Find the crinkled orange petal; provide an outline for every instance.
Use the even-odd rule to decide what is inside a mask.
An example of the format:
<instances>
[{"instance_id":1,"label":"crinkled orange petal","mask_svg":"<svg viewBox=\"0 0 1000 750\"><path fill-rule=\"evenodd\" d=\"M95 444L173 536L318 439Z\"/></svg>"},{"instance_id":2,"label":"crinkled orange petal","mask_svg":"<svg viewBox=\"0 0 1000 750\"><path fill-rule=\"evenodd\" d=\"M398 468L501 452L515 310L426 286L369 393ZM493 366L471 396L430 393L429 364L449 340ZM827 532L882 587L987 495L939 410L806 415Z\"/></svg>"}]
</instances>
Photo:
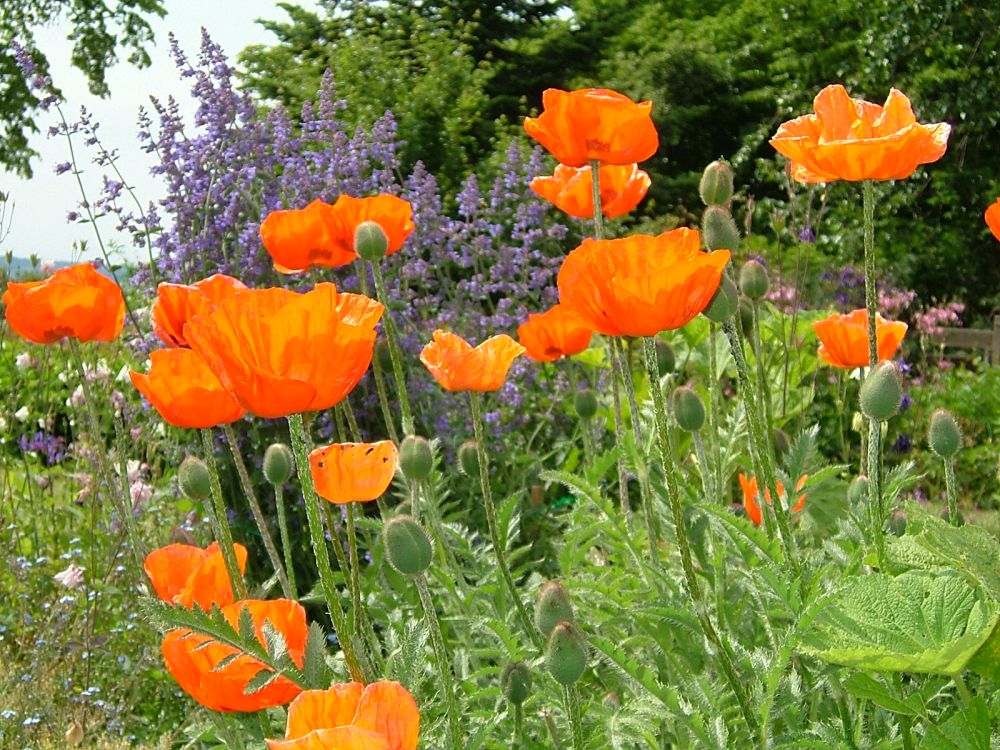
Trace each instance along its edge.
<instances>
[{"instance_id":1,"label":"crinkled orange petal","mask_svg":"<svg viewBox=\"0 0 1000 750\"><path fill-rule=\"evenodd\" d=\"M352 726L343 726L329 729L319 729L297 739L285 740L266 740L269 750L392 750L387 738L374 732Z\"/></svg>"},{"instance_id":2,"label":"crinkled orange petal","mask_svg":"<svg viewBox=\"0 0 1000 750\"><path fill-rule=\"evenodd\" d=\"M359 294L340 292L337 299L337 312L344 321L364 328L371 329L380 321L384 311L383 305L370 297Z\"/></svg>"},{"instance_id":3,"label":"crinkled orange petal","mask_svg":"<svg viewBox=\"0 0 1000 750\"><path fill-rule=\"evenodd\" d=\"M191 545L179 544L172 544L154 550L148 553L144 561L144 568L158 598L164 601L173 603L176 596L181 593L191 573L204 562L209 553L206 549ZM219 602L221 606L231 602Z\"/></svg>"},{"instance_id":4,"label":"crinkled orange petal","mask_svg":"<svg viewBox=\"0 0 1000 750\"><path fill-rule=\"evenodd\" d=\"M831 365L843 369L850 369L867 366L869 362L867 319L867 310L857 309L846 315L835 313L822 320L814 322L812 326L821 343L818 349L818 354L822 360ZM880 361L892 359L898 350L907 330L907 324L896 321L885 321L880 315L876 315L876 336L878 357Z\"/></svg>"},{"instance_id":5,"label":"crinkled orange petal","mask_svg":"<svg viewBox=\"0 0 1000 750\"><path fill-rule=\"evenodd\" d=\"M375 732L387 738L389 750L416 750L419 735L420 715L417 705L409 691L397 682L379 681L366 686L359 700L356 714L352 722L354 726Z\"/></svg>"},{"instance_id":6,"label":"crinkled orange petal","mask_svg":"<svg viewBox=\"0 0 1000 750\"><path fill-rule=\"evenodd\" d=\"M984 217L988 227L996 239L1000 241L1000 197L995 202L988 207L985 212Z\"/></svg>"},{"instance_id":7,"label":"crinkled orange petal","mask_svg":"<svg viewBox=\"0 0 1000 750\"><path fill-rule=\"evenodd\" d=\"M261 240L279 272L290 273L302 271L312 266L337 267L349 264L357 257L353 249L353 236L347 237L333 207L318 198L304 208L272 211L263 221L260 228Z\"/></svg>"},{"instance_id":8,"label":"crinkled orange petal","mask_svg":"<svg viewBox=\"0 0 1000 750\"><path fill-rule=\"evenodd\" d=\"M164 282L157 287L157 298L152 307L151 313L154 333L169 347L186 347L187 343L183 336L183 325L195 315L211 311L220 301L248 288L236 278L223 274L215 274L192 285L175 284Z\"/></svg>"},{"instance_id":9,"label":"crinkled orange petal","mask_svg":"<svg viewBox=\"0 0 1000 750\"><path fill-rule=\"evenodd\" d=\"M352 682L333 685L325 690L308 690L301 693L288 707L287 725L285 739L289 740L299 738L317 729L341 727L351 723L355 715L364 686L360 683Z\"/></svg>"},{"instance_id":10,"label":"crinkled orange petal","mask_svg":"<svg viewBox=\"0 0 1000 750\"><path fill-rule=\"evenodd\" d=\"M354 252L353 246L354 234L357 226L366 221L372 221L378 224L386 234L388 245L386 255L390 255L398 251L415 228L412 218L412 205L407 201L394 195L383 194L372 197L357 198L342 194L333 206L344 238Z\"/></svg>"},{"instance_id":11,"label":"crinkled orange petal","mask_svg":"<svg viewBox=\"0 0 1000 750\"><path fill-rule=\"evenodd\" d=\"M502 387L510 367L516 357L525 352L524 347L505 334L493 336L474 348L458 336L449 332L436 330L430 343L425 346L420 355L421 361L439 384L449 391L492 391Z\"/></svg>"},{"instance_id":12,"label":"crinkled orange petal","mask_svg":"<svg viewBox=\"0 0 1000 750\"><path fill-rule=\"evenodd\" d=\"M528 357L540 362L547 362L582 352L589 346L593 333L574 313L564 306L557 304L544 313L529 315L528 321L517 328L518 339Z\"/></svg>"},{"instance_id":13,"label":"crinkled orange petal","mask_svg":"<svg viewBox=\"0 0 1000 750\"><path fill-rule=\"evenodd\" d=\"M206 550L207 555L200 565L196 566L175 599L176 603L186 607L197 606L206 611L210 610L213 604L223 606L233 603L235 598L231 581L218 542L213 542ZM242 544L234 543L234 551L241 574L245 572L248 554L247 550Z\"/></svg>"},{"instance_id":14,"label":"crinkled orange petal","mask_svg":"<svg viewBox=\"0 0 1000 750\"><path fill-rule=\"evenodd\" d=\"M590 167L574 168L561 164L556 167L554 175L533 178L530 186L533 191L569 215L579 218L593 218L593 198L592 171ZM605 165L599 169L599 184L602 212L607 218L617 218L628 213L645 197L651 183L647 173L638 169L637 164L625 165Z\"/></svg>"},{"instance_id":15,"label":"crinkled orange petal","mask_svg":"<svg viewBox=\"0 0 1000 750\"><path fill-rule=\"evenodd\" d=\"M311 473L317 493L326 500L338 504L375 500L385 493L392 481L399 462L398 450L393 442L387 440L374 443L341 443L315 449L309 456Z\"/></svg>"},{"instance_id":16,"label":"crinkled orange petal","mask_svg":"<svg viewBox=\"0 0 1000 750\"><path fill-rule=\"evenodd\" d=\"M758 490L756 477L749 478L741 472L738 477L743 495L743 503L748 517L757 526L761 525L762 521L761 509L757 503Z\"/></svg>"}]
</instances>

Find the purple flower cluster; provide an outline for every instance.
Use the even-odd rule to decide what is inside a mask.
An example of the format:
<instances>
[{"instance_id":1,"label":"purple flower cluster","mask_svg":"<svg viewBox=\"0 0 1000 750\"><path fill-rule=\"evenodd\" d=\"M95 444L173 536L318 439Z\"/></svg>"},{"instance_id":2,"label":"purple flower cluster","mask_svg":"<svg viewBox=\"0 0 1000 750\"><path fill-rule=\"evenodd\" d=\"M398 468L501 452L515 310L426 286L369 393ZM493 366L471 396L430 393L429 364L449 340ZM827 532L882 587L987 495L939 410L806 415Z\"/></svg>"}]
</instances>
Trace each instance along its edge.
<instances>
[{"instance_id":1,"label":"purple flower cluster","mask_svg":"<svg viewBox=\"0 0 1000 750\"><path fill-rule=\"evenodd\" d=\"M940 332L943 327L961 326L960 314L966 309L964 303L951 302L938 307L932 306L914 314L914 321L917 328L921 333L930 335Z\"/></svg>"},{"instance_id":2,"label":"purple flower cluster","mask_svg":"<svg viewBox=\"0 0 1000 750\"><path fill-rule=\"evenodd\" d=\"M821 280L831 285L833 289L833 297L837 304L844 310L850 310L864 307L864 294L865 280L863 271L852 266L846 266L836 273L827 270L821 274Z\"/></svg>"},{"instance_id":3,"label":"purple flower cluster","mask_svg":"<svg viewBox=\"0 0 1000 750\"><path fill-rule=\"evenodd\" d=\"M64 437L50 434L46 432L38 431L30 436L22 434L17 442L22 452L35 452L44 460L47 466L52 466L61 462L66 456L66 441Z\"/></svg>"}]
</instances>

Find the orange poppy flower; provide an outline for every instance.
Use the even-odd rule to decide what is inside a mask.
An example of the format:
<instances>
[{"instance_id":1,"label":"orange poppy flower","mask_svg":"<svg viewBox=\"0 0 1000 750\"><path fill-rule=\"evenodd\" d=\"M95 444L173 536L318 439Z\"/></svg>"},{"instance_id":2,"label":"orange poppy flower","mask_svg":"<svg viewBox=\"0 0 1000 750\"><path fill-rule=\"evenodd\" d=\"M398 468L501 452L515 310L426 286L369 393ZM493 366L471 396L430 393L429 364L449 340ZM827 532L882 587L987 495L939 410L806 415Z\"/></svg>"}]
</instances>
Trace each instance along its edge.
<instances>
[{"instance_id":1,"label":"orange poppy flower","mask_svg":"<svg viewBox=\"0 0 1000 750\"><path fill-rule=\"evenodd\" d=\"M308 690L301 693L288 707L287 726L284 740L267 740L269 750L415 750L418 742L420 714L412 695L398 682L380 681L364 686L356 682L332 685L328 690Z\"/></svg>"},{"instance_id":2,"label":"orange poppy flower","mask_svg":"<svg viewBox=\"0 0 1000 750\"><path fill-rule=\"evenodd\" d=\"M338 267L349 264L358 257L354 247L354 234L358 225L365 221L375 221L385 232L388 242L387 256L399 250L408 236L414 231L410 202L396 196L384 194L372 197L359 198L343 195L332 205L317 199L303 209L282 210L271 212L265 219L260 228L262 242L274 261L274 268L281 273L296 273L314 266Z\"/></svg>"},{"instance_id":3,"label":"orange poppy flower","mask_svg":"<svg viewBox=\"0 0 1000 750\"><path fill-rule=\"evenodd\" d=\"M370 501L378 498L389 488L399 462L398 450L392 441L385 440L374 443L345 443L333 444L313 450L309 457L311 471L317 493L322 497L335 504Z\"/></svg>"},{"instance_id":4,"label":"orange poppy flower","mask_svg":"<svg viewBox=\"0 0 1000 750\"><path fill-rule=\"evenodd\" d=\"M541 176L533 179L530 186L533 191L569 215L579 218L591 218L594 212L592 171L589 166L577 168L559 164L552 176ZM602 212L607 218L614 219L629 213L645 196L650 186L650 176L633 165L605 165L599 169L599 184Z\"/></svg>"},{"instance_id":5,"label":"orange poppy flower","mask_svg":"<svg viewBox=\"0 0 1000 750\"><path fill-rule=\"evenodd\" d=\"M183 329L186 322L195 315L210 312L222 300L248 288L237 279L223 274L216 274L191 285L160 283L157 289L157 298L151 309L153 330L157 337L169 347L188 347L187 342L183 335Z\"/></svg>"},{"instance_id":6,"label":"orange poppy flower","mask_svg":"<svg viewBox=\"0 0 1000 750\"><path fill-rule=\"evenodd\" d=\"M586 240L565 258L557 277L560 303L577 315L586 326L599 333L614 336L651 336L665 330L680 328L689 322L707 306L719 285L723 269L731 257L729 250L717 250L709 254L701 251L699 231L681 228L657 236L636 235L614 240Z\"/></svg>"},{"instance_id":7,"label":"orange poppy flower","mask_svg":"<svg viewBox=\"0 0 1000 750\"><path fill-rule=\"evenodd\" d=\"M739 478L744 500L744 506L748 516L755 525L759 526L762 522L761 509L758 504L759 491L756 477L748 477L740 472ZM796 504L792 507L791 512L796 513L803 510L807 494L802 493L799 497ZM796 492L801 491L808 479L808 475L803 475L796 484ZM782 482L776 481L776 488L780 496L784 497L785 490ZM772 502L769 490L765 489L765 500L769 506Z\"/></svg>"},{"instance_id":8,"label":"orange poppy flower","mask_svg":"<svg viewBox=\"0 0 1000 750\"><path fill-rule=\"evenodd\" d=\"M945 154L951 126L945 123L926 125L917 123L908 98L896 89L891 89L884 107L851 97L840 84L825 87L814 99L814 114L796 118L782 124L770 142L777 151L792 160L792 178L805 183L819 182L905 179L920 165L937 161Z\"/></svg>"},{"instance_id":9,"label":"orange poppy flower","mask_svg":"<svg viewBox=\"0 0 1000 750\"><path fill-rule=\"evenodd\" d=\"M215 604L221 607L234 603L233 589L218 542L214 542L205 548L182 544L172 544L152 551L145 557L144 568L152 584L157 597L164 601L190 608L196 606L207 611ZM234 542L234 549L241 573L246 570L247 550L243 545Z\"/></svg>"},{"instance_id":10,"label":"orange poppy flower","mask_svg":"<svg viewBox=\"0 0 1000 750\"><path fill-rule=\"evenodd\" d=\"M154 407L167 423L180 428L207 428L236 421L244 415L244 409L223 387L220 381L198 354L187 348L155 350L150 355L151 365L148 373L144 374L134 371L129 372L132 383Z\"/></svg>"},{"instance_id":11,"label":"orange poppy flower","mask_svg":"<svg viewBox=\"0 0 1000 750\"><path fill-rule=\"evenodd\" d=\"M635 103L625 95L610 90L592 88L568 92L557 89L548 89L543 92L543 110L539 118L525 118L524 127L527 134L536 140L562 164L572 167L583 167L596 160L604 164L627 165L643 161L654 155L658 147L658 136L650 115L652 102Z\"/></svg>"},{"instance_id":12,"label":"orange poppy flower","mask_svg":"<svg viewBox=\"0 0 1000 750\"><path fill-rule=\"evenodd\" d=\"M424 347L420 356L421 361L440 385L448 391L492 391L502 387L508 371L514 359L526 350L506 334L495 335L474 348L460 337L449 332L437 330L433 334L433 340Z\"/></svg>"},{"instance_id":13,"label":"orange poppy flower","mask_svg":"<svg viewBox=\"0 0 1000 750\"><path fill-rule=\"evenodd\" d=\"M113 341L122 330L126 308L121 289L115 281L97 272L91 263L83 263L59 269L44 280L32 282L9 282L2 298L7 321L11 328L24 338L39 344L50 344L67 337L75 338L82 341Z\"/></svg>"},{"instance_id":14,"label":"orange poppy flower","mask_svg":"<svg viewBox=\"0 0 1000 750\"><path fill-rule=\"evenodd\" d=\"M984 216L986 222L989 228L995 237L1000 241L1000 198L986 209Z\"/></svg>"},{"instance_id":15,"label":"orange poppy flower","mask_svg":"<svg viewBox=\"0 0 1000 750\"><path fill-rule=\"evenodd\" d=\"M326 409L340 402L358 383L370 365L376 335L374 327L382 312L382 306L373 300L365 301L339 294L333 284L321 283L307 293L298 293L284 289L247 290L221 302L213 312L196 316L189 321L184 330L185 336L222 384L247 411L260 417L274 418L307 411Z\"/></svg>"},{"instance_id":16,"label":"orange poppy flower","mask_svg":"<svg viewBox=\"0 0 1000 750\"><path fill-rule=\"evenodd\" d=\"M269 669L257 659L205 635L180 629L168 632L162 643L161 650L168 670L183 690L205 707L219 712L250 711L286 704L302 692L301 688L283 676L279 676L261 690L248 695L245 690L258 672ZM242 600L221 608L224 618L236 630L241 610L248 609L252 616L258 641L264 646L263 626L266 621L283 636L292 662L301 669L308 632L305 611L297 602L285 599L271 600ZM235 659L220 668L219 664L235 655Z\"/></svg>"},{"instance_id":17,"label":"orange poppy flower","mask_svg":"<svg viewBox=\"0 0 1000 750\"><path fill-rule=\"evenodd\" d=\"M869 366L868 315L866 309L857 309L846 315L833 313L823 320L811 324L821 343L817 351L820 358L828 364L841 369ZM876 336L878 357L880 361L891 359L899 348L907 330L907 324L896 321L886 321L876 313Z\"/></svg>"},{"instance_id":18,"label":"orange poppy flower","mask_svg":"<svg viewBox=\"0 0 1000 750\"><path fill-rule=\"evenodd\" d=\"M586 327L576 314L563 305L557 304L542 314L530 314L527 321L518 327L517 332L519 341L524 348L527 356L539 362L549 362L584 351L589 346L593 331Z\"/></svg>"}]
</instances>

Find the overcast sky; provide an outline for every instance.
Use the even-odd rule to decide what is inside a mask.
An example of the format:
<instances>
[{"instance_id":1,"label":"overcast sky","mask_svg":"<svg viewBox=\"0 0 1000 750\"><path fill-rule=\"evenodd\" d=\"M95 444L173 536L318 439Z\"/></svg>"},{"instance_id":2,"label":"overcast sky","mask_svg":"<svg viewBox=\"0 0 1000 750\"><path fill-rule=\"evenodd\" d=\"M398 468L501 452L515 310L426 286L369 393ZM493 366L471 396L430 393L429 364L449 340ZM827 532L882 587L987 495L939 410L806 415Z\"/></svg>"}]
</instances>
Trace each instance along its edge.
<instances>
[{"instance_id":1,"label":"overcast sky","mask_svg":"<svg viewBox=\"0 0 1000 750\"><path fill-rule=\"evenodd\" d=\"M81 105L90 110L101 124L99 132L105 147L120 149L119 168L145 204L162 196L160 185L147 173L153 159L139 148L136 123L138 109L152 94L164 101L172 93L189 116L195 110L188 91L190 80L182 83L169 56L167 32L173 32L190 58L196 56L203 26L232 59L248 44L275 42L275 38L254 21L259 18L286 19L286 14L271 0L167 0L168 15L152 23L157 40L149 49L153 66L139 70L121 62L107 73L111 94L104 100L88 94L85 76L69 64L71 44L67 39L68 23L39 30L35 40L50 62L54 82L68 98L64 106L68 119L76 116ZM31 144L40 155L33 163L34 176L28 181L0 170L0 191L9 195L14 211L7 210L11 231L0 244L0 253L10 251L23 258L34 252L42 259L75 260L73 242L83 239L89 243L84 260L99 257L90 225L67 223L66 216L81 199L73 174L54 175L54 166L69 160L65 138L47 139L45 132L55 119L43 112L38 122L41 132L33 137ZM98 195L102 170L85 159L83 178L92 201ZM130 258L145 253L132 249L128 239L115 234L113 218L101 222L102 235L117 240L126 247ZM299 0L299 6L316 7L316 0ZM83 142L74 144L79 158Z\"/></svg>"}]
</instances>

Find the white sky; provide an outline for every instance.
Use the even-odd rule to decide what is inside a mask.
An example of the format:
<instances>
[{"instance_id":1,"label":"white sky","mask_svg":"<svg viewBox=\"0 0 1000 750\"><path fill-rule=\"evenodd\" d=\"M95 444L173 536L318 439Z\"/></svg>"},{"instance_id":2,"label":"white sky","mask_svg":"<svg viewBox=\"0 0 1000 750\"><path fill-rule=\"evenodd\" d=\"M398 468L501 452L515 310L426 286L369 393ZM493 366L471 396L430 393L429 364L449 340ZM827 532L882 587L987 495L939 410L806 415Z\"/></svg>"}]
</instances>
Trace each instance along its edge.
<instances>
[{"instance_id":1,"label":"white sky","mask_svg":"<svg viewBox=\"0 0 1000 750\"><path fill-rule=\"evenodd\" d=\"M153 66L139 70L121 62L107 72L110 94L105 100L89 95L84 75L70 65L69 24L61 23L36 31L36 42L49 61L54 82L68 99L63 107L68 119L75 119L82 104L102 123L98 132L106 149L118 148L121 158L117 165L144 205L161 197L162 187L148 172L153 159L139 148L136 123L138 109L152 94L165 101L172 93L187 116L193 114L194 104L188 92L191 80L181 81L169 56L168 32L173 32L189 58L196 58L203 26L232 59L246 46L257 43L273 43L276 38L254 21L259 18L286 20L286 14L271 0L166 0L167 16L152 23L156 38L149 50ZM32 137L31 145L41 155L33 161L34 176L26 181L0 169L0 191L9 195L7 214L11 230L0 243L0 253L12 250L15 256L26 257L35 252L41 259L75 260L73 244L79 240L87 240L86 260L100 257L91 225L67 223L66 215L80 200L79 189L72 174L54 175L54 166L69 159L65 138L47 138L46 131L55 121L55 114L42 113L37 121L41 132ZM98 197L102 170L80 154L83 149L82 138L73 144L84 170L83 180L91 201ZM145 251L132 248L129 239L114 232L114 220L111 216L100 222L102 236L124 247L129 258L144 257ZM316 0L297 0L300 7L316 8Z\"/></svg>"}]
</instances>

